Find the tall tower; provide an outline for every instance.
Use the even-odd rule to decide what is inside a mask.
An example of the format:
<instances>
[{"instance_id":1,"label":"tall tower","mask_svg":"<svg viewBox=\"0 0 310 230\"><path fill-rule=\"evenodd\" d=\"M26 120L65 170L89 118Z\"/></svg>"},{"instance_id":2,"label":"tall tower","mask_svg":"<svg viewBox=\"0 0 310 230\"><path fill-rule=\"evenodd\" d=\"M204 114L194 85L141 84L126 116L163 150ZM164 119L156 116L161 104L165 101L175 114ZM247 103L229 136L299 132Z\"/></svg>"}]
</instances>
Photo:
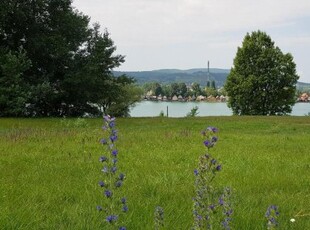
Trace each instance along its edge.
<instances>
[{"instance_id":1,"label":"tall tower","mask_svg":"<svg viewBox=\"0 0 310 230\"><path fill-rule=\"evenodd\" d=\"M209 65L209 61L208 59L207 68L208 66L207 71L207 86L210 87L211 86L210 79Z\"/></svg>"}]
</instances>

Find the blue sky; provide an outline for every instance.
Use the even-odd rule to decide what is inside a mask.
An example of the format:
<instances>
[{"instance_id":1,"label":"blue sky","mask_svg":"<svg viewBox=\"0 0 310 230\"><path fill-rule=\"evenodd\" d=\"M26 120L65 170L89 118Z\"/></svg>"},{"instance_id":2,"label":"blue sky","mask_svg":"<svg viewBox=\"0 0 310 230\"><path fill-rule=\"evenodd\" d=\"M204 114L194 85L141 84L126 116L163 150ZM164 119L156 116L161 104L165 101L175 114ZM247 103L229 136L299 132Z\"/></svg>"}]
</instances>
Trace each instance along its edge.
<instances>
[{"instance_id":1,"label":"blue sky","mask_svg":"<svg viewBox=\"0 0 310 230\"><path fill-rule=\"evenodd\" d=\"M299 81L310 82L310 0L262 0L258 1L248 0L86 0L73 0L73 6L80 11L91 17L91 22L99 22L103 29L107 28L117 47L117 53L126 56L126 62L117 70L133 70L137 71L170 68L186 69L206 67L209 59L211 67L230 69L237 50L247 32L260 30L266 32L284 53L291 53L297 66L297 71L300 77Z\"/></svg>"}]
</instances>

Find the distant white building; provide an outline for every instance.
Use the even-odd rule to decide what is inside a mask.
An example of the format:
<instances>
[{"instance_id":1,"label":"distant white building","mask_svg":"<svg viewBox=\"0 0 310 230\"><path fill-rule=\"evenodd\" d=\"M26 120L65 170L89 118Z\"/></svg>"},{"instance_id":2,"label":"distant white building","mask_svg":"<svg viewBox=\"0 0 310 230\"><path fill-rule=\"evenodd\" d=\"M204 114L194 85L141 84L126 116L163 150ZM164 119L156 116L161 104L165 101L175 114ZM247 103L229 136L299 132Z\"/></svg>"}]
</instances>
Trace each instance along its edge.
<instances>
[{"instance_id":1,"label":"distant white building","mask_svg":"<svg viewBox=\"0 0 310 230\"><path fill-rule=\"evenodd\" d=\"M172 98L172 101L178 101L178 98L175 94Z\"/></svg>"},{"instance_id":2,"label":"distant white building","mask_svg":"<svg viewBox=\"0 0 310 230\"><path fill-rule=\"evenodd\" d=\"M201 95L199 95L198 97L197 95L196 101L202 101L206 100L206 97Z\"/></svg>"}]
</instances>

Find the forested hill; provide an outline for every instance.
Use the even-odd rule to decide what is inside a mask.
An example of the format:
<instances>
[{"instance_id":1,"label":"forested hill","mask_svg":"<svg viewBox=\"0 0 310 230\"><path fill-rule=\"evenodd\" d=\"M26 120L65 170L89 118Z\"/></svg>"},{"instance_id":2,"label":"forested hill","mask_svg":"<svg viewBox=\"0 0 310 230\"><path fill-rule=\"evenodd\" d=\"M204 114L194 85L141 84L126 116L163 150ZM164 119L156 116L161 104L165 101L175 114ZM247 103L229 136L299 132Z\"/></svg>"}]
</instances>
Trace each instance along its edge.
<instances>
[{"instance_id":1,"label":"forested hill","mask_svg":"<svg viewBox=\"0 0 310 230\"><path fill-rule=\"evenodd\" d=\"M148 82L158 82L162 84L169 84L175 82L183 82L189 84L194 82L198 83L202 86L205 86L207 83L207 78L208 74L207 72L207 68L196 68L192 69L185 70L173 69L164 69L149 71L114 71L115 76L119 76L125 74L128 76L133 77L137 80L137 83L141 85ZM221 87L223 86L230 71L229 69L210 68L210 81L215 81L217 87ZM297 88L300 90L310 90L310 83L297 82Z\"/></svg>"},{"instance_id":2,"label":"forested hill","mask_svg":"<svg viewBox=\"0 0 310 230\"><path fill-rule=\"evenodd\" d=\"M198 68L196 69L183 70L175 69L164 69L149 71L114 71L115 76L119 76L125 74L136 79L138 84L143 84L149 82L158 82L164 84L169 84L175 82L182 82L190 84L194 82L198 83L202 86L205 86L207 83L207 78L208 74L206 68ZM215 81L217 87L222 87L225 81L230 70L226 69L222 69L210 68L210 81Z\"/></svg>"}]
</instances>

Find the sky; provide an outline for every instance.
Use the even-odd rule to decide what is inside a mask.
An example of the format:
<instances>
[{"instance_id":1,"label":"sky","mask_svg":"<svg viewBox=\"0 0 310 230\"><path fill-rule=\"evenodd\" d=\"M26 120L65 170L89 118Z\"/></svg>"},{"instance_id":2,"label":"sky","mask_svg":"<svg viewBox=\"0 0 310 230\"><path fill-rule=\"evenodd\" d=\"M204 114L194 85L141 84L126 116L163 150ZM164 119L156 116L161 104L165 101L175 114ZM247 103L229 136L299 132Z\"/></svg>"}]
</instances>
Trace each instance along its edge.
<instances>
[{"instance_id":1,"label":"sky","mask_svg":"<svg viewBox=\"0 0 310 230\"><path fill-rule=\"evenodd\" d=\"M238 46L240 47L246 34L259 30L267 33L283 53L289 53L293 55L300 82L310 82L310 0L189 0L73 0L73 7L91 18L91 23L98 22L101 26L102 33L106 28L117 48L116 54L125 55L125 62L116 70L125 71L141 71L161 69L179 69L206 68L208 60L211 68L218 68L229 69L233 66L233 62Z\"/></svg>"}]
</instances>

